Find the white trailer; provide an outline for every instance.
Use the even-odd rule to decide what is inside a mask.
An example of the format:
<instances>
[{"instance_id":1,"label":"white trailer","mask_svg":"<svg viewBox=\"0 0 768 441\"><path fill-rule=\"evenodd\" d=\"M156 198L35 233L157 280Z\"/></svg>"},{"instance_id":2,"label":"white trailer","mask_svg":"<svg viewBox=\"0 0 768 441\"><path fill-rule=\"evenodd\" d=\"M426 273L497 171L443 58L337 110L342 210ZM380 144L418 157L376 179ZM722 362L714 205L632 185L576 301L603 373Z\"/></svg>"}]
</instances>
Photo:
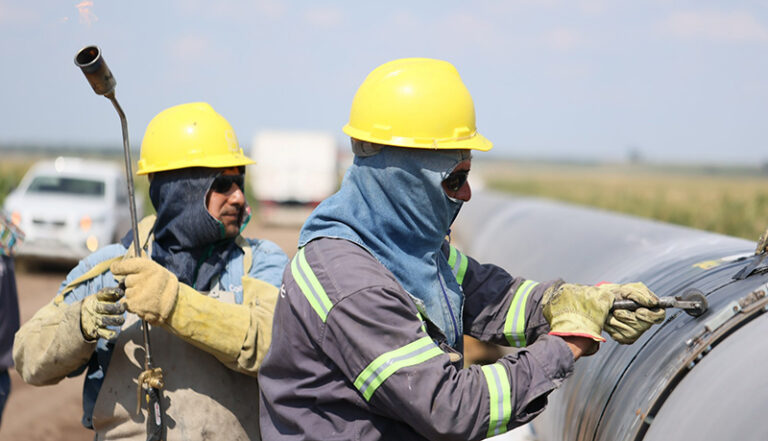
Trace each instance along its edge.
<instances>
[{"instance_id":1,"label":"white trailer","mask_svg":"<svg viewBox=\"0 0 768 441\"><path fill-rule=\"evenodd\" d=\"M331 134L324 132L302 131L262 131L254 137L251 154L256 163L249 172L253 192L259 204L259 214L263 222L270 224L300 225L315 206L336 191L339 182L338 151L336 140Z\"/></svg>"}]
</instances>

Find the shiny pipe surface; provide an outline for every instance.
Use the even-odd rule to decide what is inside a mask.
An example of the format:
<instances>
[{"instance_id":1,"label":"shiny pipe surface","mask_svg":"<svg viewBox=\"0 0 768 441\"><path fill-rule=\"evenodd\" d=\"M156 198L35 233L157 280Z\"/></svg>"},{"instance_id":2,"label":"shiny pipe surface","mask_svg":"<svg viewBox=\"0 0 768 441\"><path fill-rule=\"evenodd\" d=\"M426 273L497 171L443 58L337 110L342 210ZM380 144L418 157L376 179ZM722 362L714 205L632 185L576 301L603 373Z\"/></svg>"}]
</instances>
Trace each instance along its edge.
<instances>
[{"instance_id":1,"label":"shiny pipe surface","mask_svg":"<svg viewBox=\"0 0 768 441\"><path fill-rule=\"evenodd\" d=\"M574 374L549 399L549 408L532 423L539 441L691 440L727 439L768 440L768 419L762 415L768 407L768 378L764 367L768 364L767 313L768 268L763 267L745 280L733 280L735 273L756 259L754 242L600 210L532 198L515 198L479 191L464 208L452 231L459 246L479 261L498 264L513 274L543 281L560 277L575 283L643 281L660 296L675 296L692 287L705 293L710 309L698 318L677 310L668 310L666 322L649 330L633 345L619 345L612 341L604 343L596 355L578 360Z\"/></svg>"}]
</instances>

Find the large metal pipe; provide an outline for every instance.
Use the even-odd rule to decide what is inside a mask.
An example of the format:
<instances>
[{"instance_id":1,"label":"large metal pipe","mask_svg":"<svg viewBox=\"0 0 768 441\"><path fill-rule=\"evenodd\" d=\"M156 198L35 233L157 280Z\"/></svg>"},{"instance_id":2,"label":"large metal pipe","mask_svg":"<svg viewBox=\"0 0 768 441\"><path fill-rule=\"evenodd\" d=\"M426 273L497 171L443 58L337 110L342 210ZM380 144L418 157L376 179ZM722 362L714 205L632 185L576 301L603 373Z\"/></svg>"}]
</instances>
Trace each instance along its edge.
<instances>
[{"instance_id":1,"label":"large metal pipe","mask_svg":"<svg viewBox=\"0 0 768 441\"><path fill-rule=\"evenodd\" d=\"M586 283L643 281L660 296L674 296L694 287L706 294L710 309L698 318L677 310L668 310L667 321L645 333L639 341L629 346L606 342L595 356L577 361L574 374L563 387L551 395L548 409L532 423L539 441L700 440L721 439L768 440L768 420L762 415L768 407L768 361L767 266L762 266L741 281L733 278L740 270L756 260L754 242L638 218L539 199L505 197L495 194L477 193L463 211L454 227L454 236L464 249L480 261L497 263L512 273L542 281L559 277L571 282Z\"/></svg>"}]
</instances>

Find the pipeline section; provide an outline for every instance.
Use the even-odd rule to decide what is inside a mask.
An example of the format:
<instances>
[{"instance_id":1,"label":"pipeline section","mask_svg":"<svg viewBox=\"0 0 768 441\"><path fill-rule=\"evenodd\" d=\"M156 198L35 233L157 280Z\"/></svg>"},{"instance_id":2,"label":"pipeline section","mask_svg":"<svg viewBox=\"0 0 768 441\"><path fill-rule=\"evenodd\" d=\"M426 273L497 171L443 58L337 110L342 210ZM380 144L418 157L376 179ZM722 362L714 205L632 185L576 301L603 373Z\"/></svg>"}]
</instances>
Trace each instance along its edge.
<instances>
[{"instance_id":1,"label":"pipeline section","mask_svg":"<svg viewBox=\"0 0 768 441\"><path fill-rule=\"evenodd\" d=\"M706 296L709 309L697 318L680 310L668 309L666 322L649 330L633 346L606 342L595 356L578 360L573 376L551 396L548 409L532 423L539 441L640 441L725 439L768 440L768 420L763 415L768 406L768 338L768 296L768 266L758 266L749 276L739 280L733 276L762 257L755 255L755 242L611 212L535 198L512 197L489 192L477 192L463 210L452 230L452 237L461 248L480 262L495 263L515 275L542 281L560 278L573 283L625 282L642 281L660 296L676 296L695 288Z\"/></svg>"}]
</instances>

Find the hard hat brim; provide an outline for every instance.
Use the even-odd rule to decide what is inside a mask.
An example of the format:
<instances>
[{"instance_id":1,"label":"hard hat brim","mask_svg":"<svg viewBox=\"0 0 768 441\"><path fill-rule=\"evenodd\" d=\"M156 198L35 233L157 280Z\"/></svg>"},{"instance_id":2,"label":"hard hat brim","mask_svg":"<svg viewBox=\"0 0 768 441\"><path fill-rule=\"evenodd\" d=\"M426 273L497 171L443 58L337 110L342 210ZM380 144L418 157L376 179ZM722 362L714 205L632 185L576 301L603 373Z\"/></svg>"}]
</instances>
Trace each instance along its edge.
<instances>
[{"instance_id":1,"label":"hard hat brim","mask_svg":"<svg viewBox=\"0 0 768 441\"><path fill-rule=\"evenodd\" d=\"M236 159L231 156L211 157L203 159L193 160L183 159L175 162L171 162L151 167L144 163L140 160L138 164L137 175L146 175L146 174L178 169L194 167L217 168L227 168L243 166L257 163L244 155Z\"/></svg>"},{"instance_id":2,"label":"hard hat brim","mask_svg":"<svg viewBox=\"0 0 768 441\"><path fill-rule=\"evenodd\" d=\"M447 149L468 149L482 151L488 151L492 149L493 143L478 132L466 137L445 139L410 138L393 136L389 139L385 139L374 136L369 132L354 128L349 123L342 128L343 132L353 138L373 143L398 147L428 149L434 149L438 150Z\"/></svg>"}]
</instances>

